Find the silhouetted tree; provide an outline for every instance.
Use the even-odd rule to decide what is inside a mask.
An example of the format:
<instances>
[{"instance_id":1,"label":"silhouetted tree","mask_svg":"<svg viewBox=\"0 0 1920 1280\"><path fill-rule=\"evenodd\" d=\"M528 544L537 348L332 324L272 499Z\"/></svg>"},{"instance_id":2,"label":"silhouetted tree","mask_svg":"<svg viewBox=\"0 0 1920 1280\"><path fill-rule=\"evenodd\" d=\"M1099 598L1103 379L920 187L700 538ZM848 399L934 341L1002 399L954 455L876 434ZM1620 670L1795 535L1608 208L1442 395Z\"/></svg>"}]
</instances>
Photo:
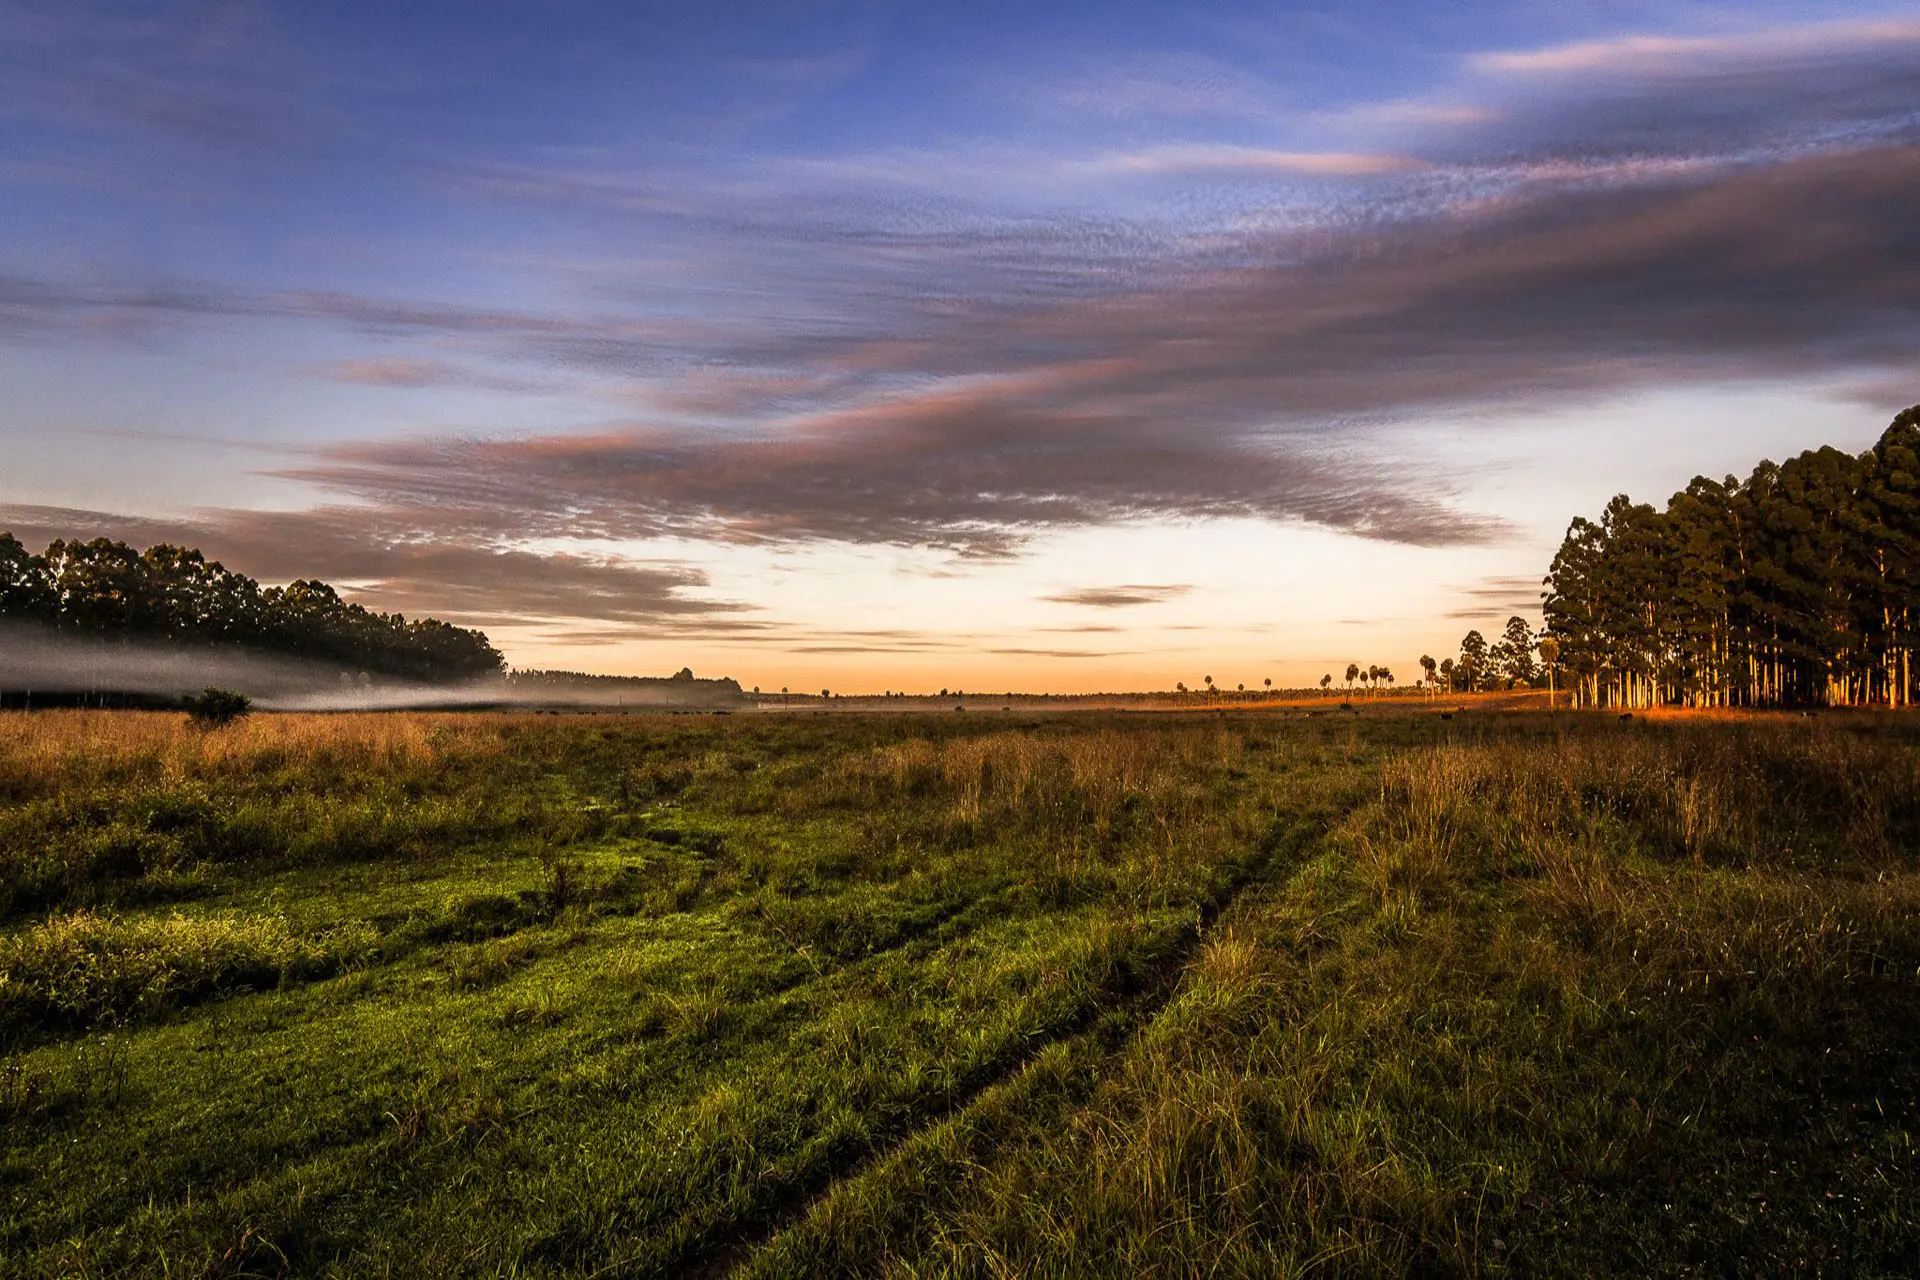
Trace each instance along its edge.
<instances>
[{"instance_id":1,"label":"silhouetted tree","mask_svg":"<svg viewBox=\"0 0 1920 1280\"><path fill-rule=\"evenodd\" d=\"M268 590L189 549L162 543L143 552L107 538L53 542L43 556L30 556L11 534L0 534L0 618L38 623L63 631L107 639L159 641L178 646L230 645L308 658L355 670L430 682L453 682L500 674L505 662L483 634L430 619L411 621L398 614L378 614L345 602L327 584L306 580Z\"/></svg>"},{"instance_id":2,"label":"silhouetted tree","mask_svg":"<svg viewBox=\"0 0 1920 1280\"><path fill-rule=\"evenodd\" d=\"M1536 672L1532 656L1536 641L1530 627L1524 619L1514 615L1508 620L1502 639L1494 645L1490 654L1491 673L1511 687L1531 683Z\"/></svg>"},{"instance_id":3,"label":"silhouetted tree","mask_svg":"<svg viewBox=\"0 0 1920 1280\"><path fill-rule=\"evenodd\" d=\"M1696 478L1661 511L1616 496L1597 523L1575 519L1547 575L1544 611L1557 654L1547 665L1566 672L1576 705L1910 705L1913 694L1914 619L1920 612L1920 405L1897 416L1871 450L1857 457L1832 448L1813 449L1778 465L1763 460L1745 480Z\"/></svg>"},{"instance_id":4,"label":"silhouetted tree","mask_svg":"<svg viewBox=\"0 0 1920 1280\"><path fill-rule=\"evenodd\" d=\"M1487 643L1479 631L1475 629L1468 632L1461 642L1461 652L1455 668L1456 681L1465 692L1474 692L1484 687L1488 673L1489 651Z\"/></svg>"}]
</instances>

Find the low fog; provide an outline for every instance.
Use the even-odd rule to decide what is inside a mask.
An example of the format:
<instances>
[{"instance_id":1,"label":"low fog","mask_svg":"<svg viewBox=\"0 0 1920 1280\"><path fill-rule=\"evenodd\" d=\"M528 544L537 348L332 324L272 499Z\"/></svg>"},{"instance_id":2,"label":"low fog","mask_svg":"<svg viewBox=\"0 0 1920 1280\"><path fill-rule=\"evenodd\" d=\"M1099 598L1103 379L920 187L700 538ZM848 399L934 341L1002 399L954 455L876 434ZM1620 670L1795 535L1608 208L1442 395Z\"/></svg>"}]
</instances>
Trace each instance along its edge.
<instances>
[{"instance_id":1,"label":"low fog","mask_svg":"<svg viewBox=\"0 0 1920 1280\"><path fill-rule=\"evenodd\" d=\"M172 700L213 686L246 694L262 710L335 711L477 706L571 706L611 709L716 705L716 696L701 684L682 689L664 688L665 681L597 688L515 690L506 677L460 684L425 684L344 671L332 665L238 649L186 648L157 643L62 636L31 626L0 625L0 693L67 697L76 694L135 695Z\"/></svg>"}]
</instances>

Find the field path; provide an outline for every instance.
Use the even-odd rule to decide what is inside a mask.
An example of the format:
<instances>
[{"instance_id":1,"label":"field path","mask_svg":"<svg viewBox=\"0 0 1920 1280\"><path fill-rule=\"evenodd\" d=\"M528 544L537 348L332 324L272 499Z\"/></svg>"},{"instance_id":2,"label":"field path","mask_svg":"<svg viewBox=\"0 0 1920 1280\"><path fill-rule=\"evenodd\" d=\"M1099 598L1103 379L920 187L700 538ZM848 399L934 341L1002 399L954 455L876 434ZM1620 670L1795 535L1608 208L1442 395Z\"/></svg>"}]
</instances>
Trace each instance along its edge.
<instances>
[{"instance_id":1,"label":"field path","mask_svg":"<svg viewBox=\"0 0 1920 1280\"><path fill-rule=\"evenodd\" d=\"M1142 977L1135 989L1095 1004L1046 1033L1032 1038L1003 1060L988 1064L920 1113L916 1123L827 1165L752 1215L727 1226L682 1260L675 1273L701 1280L717 1280L745 1266L759 1250L834 1194L835 1188L879 1166L929 1132L966 1112L981 1096L1015 1079L1049 1048L1089 1033L1102 1021L1116 1014L1128 1031L1149 1024L1177 993L1181 976L1216 920L1249 891L1303 865L1333 824L1333 820L1281 814L1252 857L1243 860L1219 893L1199 904L1194 923Z\"/></svg>"}]
</instances>

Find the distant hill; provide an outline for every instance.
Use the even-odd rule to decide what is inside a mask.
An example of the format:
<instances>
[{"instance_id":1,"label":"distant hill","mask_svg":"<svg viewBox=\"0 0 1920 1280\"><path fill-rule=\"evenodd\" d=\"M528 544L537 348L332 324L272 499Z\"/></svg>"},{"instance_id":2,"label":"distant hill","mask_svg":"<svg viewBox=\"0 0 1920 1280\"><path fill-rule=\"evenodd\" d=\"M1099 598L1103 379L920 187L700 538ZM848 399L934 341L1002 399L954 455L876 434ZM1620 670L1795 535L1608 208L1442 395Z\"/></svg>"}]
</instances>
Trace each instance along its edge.
<instances>
[{"instance_id":1,"label":"distant hill","mask_svg":"<svg viewBox=\"0 0 1920 1280\"><path fill-rule=\"evenodd\" d=\"M641 677L598 675L566 671L529 670L512 672L504 679L509 699L520 703L546 701L576 705L610 706L710 708L746 705L750 702L738 682L730 678L697 679L689 668L669 677Z\"/></svg>"}]
</instances>

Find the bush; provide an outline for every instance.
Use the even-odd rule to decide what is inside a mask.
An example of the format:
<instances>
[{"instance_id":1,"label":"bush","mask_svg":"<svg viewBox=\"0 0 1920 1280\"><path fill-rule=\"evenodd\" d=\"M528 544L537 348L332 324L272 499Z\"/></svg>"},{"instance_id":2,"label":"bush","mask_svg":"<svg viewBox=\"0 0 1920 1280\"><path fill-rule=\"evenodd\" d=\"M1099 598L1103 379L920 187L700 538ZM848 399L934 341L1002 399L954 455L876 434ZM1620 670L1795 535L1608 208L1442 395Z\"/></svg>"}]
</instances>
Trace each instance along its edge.
<instances>
[{"instance_id":1,"label":"bush","mask_svg":"<svg viewBox=\"0 0 1920 1280\"><path fill-rule=\"evenodd\" d=\"M211 728L223 727L249 714L251 709L251 700L246 695L209 686L198 696L189 695L182 698L182 705L195 724Z\"/></svg>"}]
</instances>

